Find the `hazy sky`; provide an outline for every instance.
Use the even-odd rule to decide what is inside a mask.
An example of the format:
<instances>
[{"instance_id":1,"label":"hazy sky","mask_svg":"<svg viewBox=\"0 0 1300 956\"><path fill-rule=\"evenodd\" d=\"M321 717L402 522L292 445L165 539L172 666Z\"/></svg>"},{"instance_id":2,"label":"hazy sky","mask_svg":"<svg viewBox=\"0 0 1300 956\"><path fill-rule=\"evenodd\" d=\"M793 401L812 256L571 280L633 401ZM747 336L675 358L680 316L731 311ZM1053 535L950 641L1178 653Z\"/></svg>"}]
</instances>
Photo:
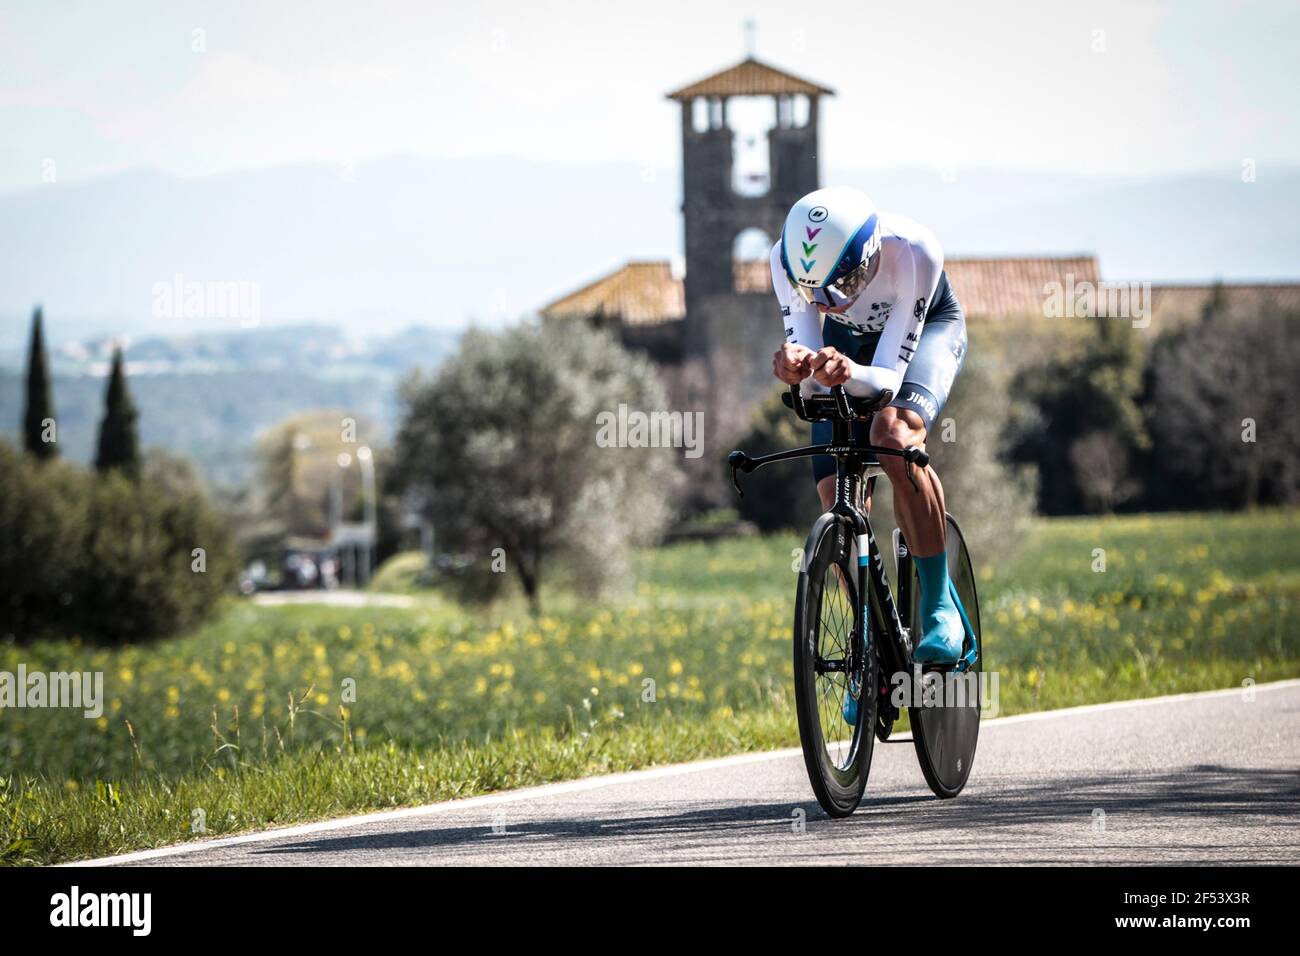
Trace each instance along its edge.
<instances>
[{"instance_id":1,"label":"hazy sky","mask_svg":"<svg viewBox=\"0 0 1300 956\"><path fill-rule=\"evenodd\" d=\"M467 156L513 154L566 162L626 160L665 168L678 162L677 114L663 93L741 59L744 19L756 19L758 57L837 89L826 108L824 150L828 163L843 168L919 165L944 168L984 165L1138 175L1224 168L1300 164L1298 111L1300 3L1206 2L1128 3L1031 0L1020 2L662 2L339 2L335 0L83 2L4 0L0 10L0 191L38 186L50 159L61 184L146 165L187 177L299 160L345 163L396 153Z\"/></svg>"}]
</instances>

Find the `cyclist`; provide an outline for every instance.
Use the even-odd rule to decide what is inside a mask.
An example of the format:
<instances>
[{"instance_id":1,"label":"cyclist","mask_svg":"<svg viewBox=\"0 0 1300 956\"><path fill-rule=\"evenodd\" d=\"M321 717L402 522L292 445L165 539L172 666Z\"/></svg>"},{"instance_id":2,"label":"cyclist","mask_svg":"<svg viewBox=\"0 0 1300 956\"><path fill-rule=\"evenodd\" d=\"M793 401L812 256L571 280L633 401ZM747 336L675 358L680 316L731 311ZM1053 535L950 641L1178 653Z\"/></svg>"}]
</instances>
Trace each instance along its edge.
<instances>
[{"instance_id":1,"label":"cyclist","mask_svg":"<svg viewBox=\"0 0 1300 956\"><path fill-rule=\"evenodd\" d=\"M784 317L785 341L773 358L773 372L780 381L811 391L842 384L851 395L878 399L881 406L864 435L866 423L854 422L854 438L892 449L923 445L963 363L967 345L964 315L943 271L943 253L930 231L905 217L878 211L867 196L852 187L818 189L799 200L789 211L781 238L771 250L772 283ZM902 459L882 455L881 466L893 485L895 510L920 578L920 618L923 638L914 649L915 661L951 664L960 658L965 629L949 577L945 545L945 507L942 487L933 468L914 469L916 488L908 479ZM823 507L830 508L835 498L835 459L829 455L813 458L814 475ZM812 429L813 444L831 442L831 422L817 422ZM856 722L856 701L850 696L845 707L845 720Z\"/></svg>"}]
</instances>

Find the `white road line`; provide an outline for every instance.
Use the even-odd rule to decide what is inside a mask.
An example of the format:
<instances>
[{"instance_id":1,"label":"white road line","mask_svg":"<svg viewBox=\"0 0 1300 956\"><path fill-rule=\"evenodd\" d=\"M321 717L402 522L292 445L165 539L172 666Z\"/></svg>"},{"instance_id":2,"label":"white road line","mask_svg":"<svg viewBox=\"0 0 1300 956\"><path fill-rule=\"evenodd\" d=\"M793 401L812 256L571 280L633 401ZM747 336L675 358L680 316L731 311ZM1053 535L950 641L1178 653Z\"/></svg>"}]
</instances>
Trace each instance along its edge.
<instances>
[{"instance_id":1,"label":"white road line","mask_svg":"<svg viewBox=\"0 0 1300 956\"><path fill-rule=\"evenodd\" d=\"M1300 686L1300 678L1266 683L1211 691L1193 692L1156 697L1116 701L1051 710L1037 711L986 720L981 720L981 731L984 727L1046 719L1062 716L1100 712L1114 709L1137 707L1191 700L1244 695L1248 690L1256 692L1283 689Z\"/></svg>"},{"instance_id":2,"label":"white road line","mask_svg":"<svg viewBox=\"0 0 1300 956\"><path fill-rule=\"evenodd\" d=\"M793 758L803 755L800 747L753 753L619 773L413 807L346 817L228 837L193 842L95 859L58 864L65 867L104 866L142 862L220 848L319 834L379 822L419 818L445 812L465 810L580 792L627 783L658 779L766 761ZM1245 694L1246 687L1120 701L1035 712L983 720L981 730L1029 721L1044 720L1112 710ZM1300 686L1300 678L1255 685L1250 689L1256 692L1273 691ZM895 739L908 740L905 735Z\"/></svg>"}]
</instances>

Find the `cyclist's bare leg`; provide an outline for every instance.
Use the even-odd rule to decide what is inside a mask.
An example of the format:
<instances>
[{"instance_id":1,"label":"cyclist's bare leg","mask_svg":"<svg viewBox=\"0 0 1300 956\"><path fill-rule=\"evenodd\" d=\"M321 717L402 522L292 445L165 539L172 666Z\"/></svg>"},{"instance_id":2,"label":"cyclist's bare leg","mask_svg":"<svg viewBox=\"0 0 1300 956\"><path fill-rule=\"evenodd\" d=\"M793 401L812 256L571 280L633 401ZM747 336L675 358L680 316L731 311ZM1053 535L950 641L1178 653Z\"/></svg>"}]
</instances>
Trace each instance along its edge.
<instances>
[{"instance_id":1,"label":"cyclist's bare leg","mask_svg":"<svg viewBox=\"0 0 1300 956\"><path fill-rule=\"evenodd\" d=\"M824 511L830 510L835 500L835 476L831 475L821 479L817 484L817 489ZM871 506L871 482L862 482L862 509L866 514L870 514Z\"/></svg>"},{"instance_id":2,"label":"cyclist's bare leg","mask_svg":"<svg viewBox=\"0 0 1300 956\"><path fill-rule=\"evenodd\" d=\"M823 478L817 482L817 489L824 511L830 510L834 503L835 495L835 476L831 475Z\"/></svg>"},{"instance_id":3,"label":"cyclist's bare leg","mask_svg":"<svg viewBox=\"0 0 1300 956\"><path fill-rule=\"evenodd\" d=\"M898 459L886 456L881 465L895 486L894 498L896 518L913 553L922 556L939 553L944 547L944 526L942 517L946 512L946 503L941 482L933 468L913 468L914 476L923 492L921 506L910 505L910 500L918 497L907 478L905 464ZM920 417L910 410L888 407L878 414L873 423L871 443L887 447L903 448L915 445L923 447L927 434ZM835 502L835 475L822 478L817 484L817 491L824 510L829 510ZM871 509L870 483L863 483L863 510L869 514ZM912 521L918 513L921 519L920 531L913 531ZM920 545L913 546L913 541L922 541Z\"/></svg>"},{"instance_id":4,"label":"cyclist's bare leg","mask_svg":"<svg viewBox=\"0 0 1300 956\"><path fill-rule=\"evenodd\" d=\"M927 472L930 480L933 484L937 492L939 503L939 510L941 515L946 515L946 501L943 488L937 475L932 467L928 467ZM945 533L946 531L946 521L945 523Z\"/></svg>"},{"instance_id":5,"label":"cyclist's bare leg","mask_svg":"<svg viewBox=\"0 0 1300 956\"><path fill-rule=\"evenodd\" d=\"M960 655L965 634L959 609L955 602L945 554L945 519L943 490L932 468L912 468L915 488L908 477L906 463L898 457L881 456L882 468L891 480L895 514L906 538L920 582L919 628L923 638L913 647L914 661L953 664ZM872 423L872 444L900 449L923 445L927 435L922 420L912 410L890 407L880 412Z\"/></svg>"},{"instance_id":6,"label":"cyclist's bare leg","mask_svg":"<svg viewBox=\"0 0 1300 956\"><path fill-rule=\"evenodd\" d=\"M907 465L902 459L892 456L881 456L881 467L891 482L895 515L912 554L922 558L938 554L945 548L944 501L942 487L933 469L912 467L912 472L917 488L913 487L907 476ZM923 447L927 436L922 419L912 410L890 406L881 410L872 421L871 442L881 447L902 449L913 446Z\"/></svg>"}]
</instances>

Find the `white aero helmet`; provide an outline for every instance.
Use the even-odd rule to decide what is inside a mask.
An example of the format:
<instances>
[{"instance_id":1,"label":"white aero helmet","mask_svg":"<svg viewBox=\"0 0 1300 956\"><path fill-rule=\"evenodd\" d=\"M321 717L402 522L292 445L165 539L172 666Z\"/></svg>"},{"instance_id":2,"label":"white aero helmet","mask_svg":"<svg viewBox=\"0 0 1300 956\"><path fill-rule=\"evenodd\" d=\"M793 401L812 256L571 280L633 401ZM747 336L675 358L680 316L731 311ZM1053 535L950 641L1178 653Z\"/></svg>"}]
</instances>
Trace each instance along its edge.
<instances>
[{"instance_id":1,"label":"white aero helmet","mask_svg":"<svg viewBox=\"0 0 1300 956\"><path fill-rule=\"evenodd\" d=\"M791 282L806 301L832 304L828 291L818 295L819 290L834 289L844 297L852 298L860 291L869 270L872 259L879 251L881 242L878 214L873 203L864 193L850 187L830 187L814 191L796 202L787 216L782 235L781 252L782 263Z\"/></svg>"}]
</instances>

